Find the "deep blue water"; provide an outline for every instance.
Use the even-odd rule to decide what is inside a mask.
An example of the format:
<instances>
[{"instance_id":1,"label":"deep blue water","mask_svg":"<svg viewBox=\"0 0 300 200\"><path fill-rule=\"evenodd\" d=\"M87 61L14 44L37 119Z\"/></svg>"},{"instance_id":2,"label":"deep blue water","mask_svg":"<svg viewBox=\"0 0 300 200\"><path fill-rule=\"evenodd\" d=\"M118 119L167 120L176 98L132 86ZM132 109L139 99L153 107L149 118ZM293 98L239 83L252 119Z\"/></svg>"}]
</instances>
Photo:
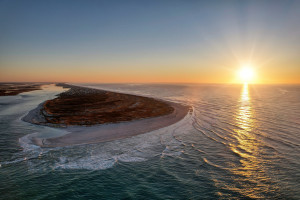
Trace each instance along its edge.
<instances>
[{"instance_id":1,"label":"deep blue water","mask_svg":"<svg viewBox=\"0 0 300 200\"><path fill-rule=\"evenodd\" d=\"M21 121L21 117L46 99L50 99L63 90L58 87L48 87L43 90L30 92L11 97L0 97L0 199L300 199L300 86L282 85L162 85L118 84L89 84L88 86L122 92L154 97L191 105L194 110L182 120L171 126L131 138L98 144L59 148L42 149L28 143L28 137L34 134L48 137L65 133L53 128L33 125Z\"/></svg>"}]
</instances>

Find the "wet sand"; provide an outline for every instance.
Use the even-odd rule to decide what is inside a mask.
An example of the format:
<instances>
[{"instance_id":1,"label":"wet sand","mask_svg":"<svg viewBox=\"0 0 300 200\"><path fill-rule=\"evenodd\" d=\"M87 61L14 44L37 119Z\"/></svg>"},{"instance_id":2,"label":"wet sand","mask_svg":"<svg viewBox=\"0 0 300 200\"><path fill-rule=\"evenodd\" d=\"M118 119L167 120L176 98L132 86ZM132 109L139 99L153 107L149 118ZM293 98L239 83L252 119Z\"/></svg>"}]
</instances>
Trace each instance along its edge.
<instances>
[{"instance_id":1,"label":"wet sand","mask_svg":"<svg viewBox=\"0 0 300 200\"><path fill-rule=\"evenodd\" d=\"M41 104L35 109L29 112L22 120L36 124L57 127L70 133L60 137L44 139L38 138L32 138L33 143L42 147L58 147L76 145L97 143L126 138L149 132L155 130L171 125L179 121L185 117L189 111L190 107L179 104L151 98L112 92L68 85L63 86L72 88L55 99L47 101ZM77 110L77 113L72 109L80 107L75 103L81 103L77 97L84 95L87 91L88 95L83 97L84 101L90 100L83 110ZM63 114L66 108L71 109L70 113L75 113L74 115ZM97 105L90 101L91 98L99 103ZM87 114L87 110L92 111L92 115ZM54 109L49 109L49 103Z\"/></svg>"}]
</instances>

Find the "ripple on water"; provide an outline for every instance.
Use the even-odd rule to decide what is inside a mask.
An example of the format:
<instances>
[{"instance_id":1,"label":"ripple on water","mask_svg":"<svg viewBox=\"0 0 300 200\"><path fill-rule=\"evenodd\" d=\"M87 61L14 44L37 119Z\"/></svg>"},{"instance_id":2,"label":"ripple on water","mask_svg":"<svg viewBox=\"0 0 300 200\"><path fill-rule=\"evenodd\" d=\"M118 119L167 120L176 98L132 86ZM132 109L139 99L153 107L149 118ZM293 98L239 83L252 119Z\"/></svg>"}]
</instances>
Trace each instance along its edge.
<instances>
[{"instance_id":1,"label":"ripple on water","mask_svg":"<svg viewBox=\"0 0 300 200\"><path fill-rule=\"evenodd\" d=\"M144 90L158 98L168 98L183 102L189 101L195 110L183 120L169 127L130 138L98 144L58 148L42 149L28 143L30 137L44 130L34 128L33 135L22 136L20 141L23 151L14 154L12 158L0 163L2 172L10 168L12 177L29 172L52 175L63 173L72 175L70 179L66 180L67 185L74 182L74 174L85 173L84 180L92 180L92 175L105 174L100 181L93 182L100 188L104 188L107 183L123 189L121 193L131 197L136 197L138 191L147 192L150 196L155 193L166 198L174 198L179 196L183 199L190 197L197 199L213 197L223 199L299 199L299 160L300 122L299 101L300 93L298 88L295 92L286 89L289 96L278 96L272 87L262 90L258 86L255 91L250 89L246 92L237 87L228 89L224 86L187 86L188 90L177 91L173 94L165 94L161 93L161 87L172 88L172 86L162 86L155 88L139 86L134 90L142 95ZM79 178L75 181L81 183L80 187L87 189L84 185L85 182ZM16 166L22 166L21 171L15 172ZM121 183L131 181L130 187ZM89 190L93 185L87 184ZM15 184L11 178L12 185L11 189ZM102 182L105 177L107 182ZM102 194L102 190L96 190ZM175 91L171 89L165 91ZM125 174L122 170L127 170ZM118 184L114 181L118 179ZM245 95L249 95L246 99Z\"/></svg>"}]
</instances>

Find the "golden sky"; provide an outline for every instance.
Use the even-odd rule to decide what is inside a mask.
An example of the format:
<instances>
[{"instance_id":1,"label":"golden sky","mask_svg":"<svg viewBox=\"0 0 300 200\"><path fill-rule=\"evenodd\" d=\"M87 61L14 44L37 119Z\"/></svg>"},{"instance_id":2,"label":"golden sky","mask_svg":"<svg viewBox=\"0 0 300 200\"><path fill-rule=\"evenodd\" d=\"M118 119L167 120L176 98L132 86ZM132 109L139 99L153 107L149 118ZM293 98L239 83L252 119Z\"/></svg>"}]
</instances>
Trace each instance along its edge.
<instances>
[{"instance_id":1,"label":"golden sky","mask_svg":"<svg viewBox=\"0 0 300 200\"><path fill-rule=\"evenodd\" d=\"M173 3L173 1L153 1L149 2L133 1L129 3L119 2L91 3L76 2L70 8L67 2L58 3L49 1L37 2L29 5L21 1L12 3L6 2L2 6L5 10L0 21L2 29L0 36L0 81L86 82L115 83L237 83L243 82L237 74L245 64L250 65L254 72L254 77L248 82L262 84L276 84L280 83L293 84L300 83L300 27L299 23L300 15L300 1L233 1L227 2L213 1L199 2L189 1Z\"/></svg>"}]
</instances>

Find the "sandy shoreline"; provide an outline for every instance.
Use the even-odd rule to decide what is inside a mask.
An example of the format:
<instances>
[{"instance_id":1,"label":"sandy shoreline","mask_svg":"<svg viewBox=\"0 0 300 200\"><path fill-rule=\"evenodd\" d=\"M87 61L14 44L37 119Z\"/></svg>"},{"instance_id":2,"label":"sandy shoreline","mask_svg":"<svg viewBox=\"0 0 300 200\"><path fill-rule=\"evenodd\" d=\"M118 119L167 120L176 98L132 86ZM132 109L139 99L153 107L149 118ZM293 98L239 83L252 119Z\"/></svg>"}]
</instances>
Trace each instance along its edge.
<instances>
[{"instance_id":1,"label":"sandy shoreline","mask_svg":"<svg viewBox=\"0 0 300 200\"><path fill-rule=\"evenodd\" d=\"M190 109L189 107L176 103L159 100L160 101L166 103L174 109L172 113L156 117L147 118L134 120L125 122L109 123L90 126L68 126L64 128L59 127L58 129L62 129L70 133L59 137L45 139L39 138L32 138L32 143L39 146L44 147L59 147L76 145L97 143L111 141L130 137L145 133L169 126L181 120L186 116ZM43 117L41 117L40 113L43 103L35 109L29 112L23 119L24 121L36 124L43 121Z\"/></svg>"}]
</instances>

